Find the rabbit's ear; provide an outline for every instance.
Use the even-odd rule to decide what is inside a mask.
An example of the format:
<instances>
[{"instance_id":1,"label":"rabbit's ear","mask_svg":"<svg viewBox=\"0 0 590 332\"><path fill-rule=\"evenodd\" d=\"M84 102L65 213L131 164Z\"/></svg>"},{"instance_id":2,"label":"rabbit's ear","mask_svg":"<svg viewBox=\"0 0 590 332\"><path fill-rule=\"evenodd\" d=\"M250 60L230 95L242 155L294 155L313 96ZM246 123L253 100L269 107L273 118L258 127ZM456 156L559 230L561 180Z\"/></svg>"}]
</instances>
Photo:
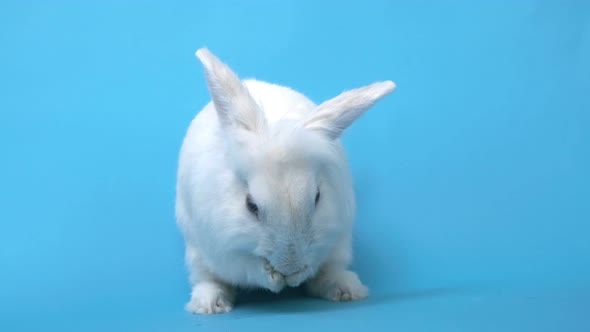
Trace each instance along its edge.
<instances>
[{"instance_id":1,"label":"rabbit's ear","mask_svg":"<svg viewBox=\"0 0 590 332\"><path fill-rule=\"evenodd\" d=\"M262 129L265 123L264 118L259 107L236 74L225 64L206 48L201 48L194 53L204 66L208 88L221 122L225 126L231 126L249 131L256 132Z\"/></svg>"},{"instance_id":2,"label":"rabbit's ear","mask_svg":"<svg viewBox=\"0 0 590 332\"><path fill-rule=\"evenodd\" d=\"M337 139L342 133L347 128L358 118L374 105L376 102L396 89L396 84L391 81L379 82L363 87L347 91L317 106L316 110L311 113L304 123L304 127L310 130L318 131L331 139Z\"/></svg>"}]
</instances>

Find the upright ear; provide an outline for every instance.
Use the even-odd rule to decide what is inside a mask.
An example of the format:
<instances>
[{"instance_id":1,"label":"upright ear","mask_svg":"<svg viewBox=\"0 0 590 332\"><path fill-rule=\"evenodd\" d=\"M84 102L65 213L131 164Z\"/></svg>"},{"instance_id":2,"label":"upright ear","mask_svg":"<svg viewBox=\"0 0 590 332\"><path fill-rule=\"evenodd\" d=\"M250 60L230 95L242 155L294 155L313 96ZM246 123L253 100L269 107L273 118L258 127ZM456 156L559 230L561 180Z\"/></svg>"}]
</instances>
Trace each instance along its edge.
<instances>
[{"instance_id":1,"label":"upright ear","mask_svg":"<svg viewBox=\"0 0 590 332\"><path fill-rule=\"evenodd\" d=\"M265 123L264 117L259 107L236 74L225 64L206 48L201 48L194 53L204 66L208 88L220 120L223 125L254 132L261 130Z\"/></svg>"},{"instance_id":2,"label":"upright ear","mask_svg":"<svg viewBox=\"0 0 590 332\"><path fill-rule=\"evenodd\" d=\"M374 105L376 102L396 89L396 85L393 81L376 82L364 87L347 91L319 105L304 123L305 128L319 132L331 139L337 139L342 133L347 128L358 118Z\"/></svg>"}]
</instances>

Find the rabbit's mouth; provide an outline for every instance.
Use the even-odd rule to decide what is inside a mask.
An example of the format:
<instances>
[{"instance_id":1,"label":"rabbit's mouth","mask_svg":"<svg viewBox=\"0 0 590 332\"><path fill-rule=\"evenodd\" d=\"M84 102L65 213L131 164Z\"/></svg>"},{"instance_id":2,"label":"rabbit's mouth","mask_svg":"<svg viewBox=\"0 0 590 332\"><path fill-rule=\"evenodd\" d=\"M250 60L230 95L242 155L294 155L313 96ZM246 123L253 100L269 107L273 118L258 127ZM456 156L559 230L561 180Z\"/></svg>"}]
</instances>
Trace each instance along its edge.
<instances>
[{"instance_id":1,"label":"rabbit's mouth","mask_svg":"<svg viewBox=\"0 0 590 332\"><path fill-rule=\"evenodd\" d=\"M277 269L274 265L270 264L273 270L279 273L284 277L286 282L288 286L292 287L296 287L306 280L312 276L312 272L308 265L306 264L299 268Z\"/></svg>"},{"instance_id":2,"label":"rabbit's mouth","mask_svg":"<svg viewBox=\"0 0 590 332\"><path fill-rule=\"evenodd\" d=\"M297 275L297 274L301 274L307 271L308 269L308 265L304 265L304 266L300 268L293 272L289 271L291 273L284 273L279 270L275 268L276 271L282 274L287 278Z\"/></svg>"},{"instance_id":3,"label":"rabbit's mouth","mask_svg":"<svg viewBox=\"0 0 590 332\"><path fill-rule=\"evenodd\" d=\"M274 265L268 258L262 257L266 265L268 266L274 271L282 275L284 278L288 286L292 287L296 287L308 279L313 275L313 271L308 264L304 264L303 266L299 266L290 264L286 264Z\"/></svg>"},{"instance_id":4,"label":"rabbit's mouth","mask_svg":"<svg viewBox=\"0 0 590 332\"><path fill-rule=\"evenodd\" d=\"M310 278L312 274L310 268L306 265L298 271L287 276L285 276L285 279L288 286L292 287L296 287L298 286L309 278Z\"/></svg>"}]
</instances>

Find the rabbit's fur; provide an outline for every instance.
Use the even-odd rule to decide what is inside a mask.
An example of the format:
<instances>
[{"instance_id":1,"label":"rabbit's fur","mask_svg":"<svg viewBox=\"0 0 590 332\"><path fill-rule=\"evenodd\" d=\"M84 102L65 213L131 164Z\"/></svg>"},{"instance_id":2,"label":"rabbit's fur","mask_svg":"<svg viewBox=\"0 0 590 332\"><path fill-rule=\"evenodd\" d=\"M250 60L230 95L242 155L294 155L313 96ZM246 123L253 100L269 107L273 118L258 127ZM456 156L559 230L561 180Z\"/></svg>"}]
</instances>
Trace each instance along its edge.
<instances>
[{"instance_id":1,"label":"rabbit's fur","mask_svg":"<svg viewBox=\"0 0 590 332\"><path fill-rule=\"evenodd\" d=\"M176 218L186 244L186 261L190 274L192 294L186 310L196 313L223 313L232 309L236 287L260 287L277 293L286 286L293 287L305 283L310 295L334 301L356 300L368 296L368 290L354 272L347 270L352 258L351 247L355 202L350 170L339 138L343 131L378 100L395 90L395 84L389 80L346 92L317 106L303 95L289 88L254 80L240 80L234 72L204 47L196 52L205 69L207 83L212 100L192 121L181 148L177 182Z\"/></svg>"}]
</instances>

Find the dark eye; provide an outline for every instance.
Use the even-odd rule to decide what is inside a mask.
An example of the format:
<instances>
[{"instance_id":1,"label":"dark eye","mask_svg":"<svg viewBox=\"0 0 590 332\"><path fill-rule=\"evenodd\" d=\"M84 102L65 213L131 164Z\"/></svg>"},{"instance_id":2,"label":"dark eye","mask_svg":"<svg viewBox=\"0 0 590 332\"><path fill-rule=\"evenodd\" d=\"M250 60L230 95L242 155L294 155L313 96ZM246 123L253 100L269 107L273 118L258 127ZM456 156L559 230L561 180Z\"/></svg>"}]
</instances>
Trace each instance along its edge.
<instances>
[{"instance_id":1,"label":"dark eye","mask_svg":"<svg viewBox=\"0 0 590 332\"><path fill-rule=\"evenodd\" d=\"M246 206L249 211L258 218L259 210L258 206L254 203L252 198L251 195L248 194L246 197Z\"/></svg>"},{"instance_id":2,"label":"dark eye","mask_svg":"<svg viewBox=\"0 0 590 332\"><path fill-rule=\"evenodd\" d=\"M315 200L315 204L317 205L320 198L320 194L319 189L316 194Z\"/></svg>"}]
</instances>

